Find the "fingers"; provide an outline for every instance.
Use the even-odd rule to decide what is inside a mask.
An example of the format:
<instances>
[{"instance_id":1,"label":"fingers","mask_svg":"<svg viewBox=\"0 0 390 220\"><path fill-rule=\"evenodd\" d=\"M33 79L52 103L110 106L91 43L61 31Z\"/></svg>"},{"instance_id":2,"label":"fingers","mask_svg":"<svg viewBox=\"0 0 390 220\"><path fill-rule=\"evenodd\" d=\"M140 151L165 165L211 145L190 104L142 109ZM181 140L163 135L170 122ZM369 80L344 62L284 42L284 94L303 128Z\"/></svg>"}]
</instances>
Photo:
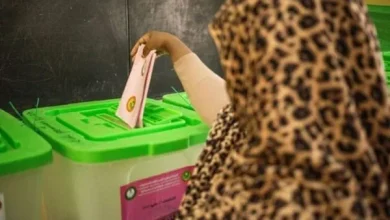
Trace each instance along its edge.
<instances>
[{"instance_id":1,"label":"fingers","mask_svg":"<svg viewBox=\"0 0 390 220\"><path fill-rule=\"evenodd\" d=\"M132 61L134 61L135 56L140 45L145 44L145 46L150 38L150 32L146 34L139 39L136 43L132 49L130 54L131 56ZM145 49L144 50L145 52Z\"/></svg>"},{"instance_id":2,"label":"fingers","mask_svg":"<svg viewBox=\"0 0 390 220\"><path fill-rule=\"evenodd\" d=\"M155 31L150 31L140 38L136 43L132 49L130 54L131 56L132 62L134 62L139 46L143 44L145 45L143 49L143 57L145 57L149 54L151 50L156 50L157 56L158 57L163 56L161 55L167 54L167 52L163 50L161 50L161 42L159 41L162 41L164 36L159 36L158 33L154 32Z\"/></svg>"},{"instance_id":3,"label":"fingers","mask_svg":"<svg viewBox=\"0 0 390 220\"><path fill-rule=\"evenodd\" d=\"M149 54L151 50L146 43L145 46L143 50L143 57L145 57Z\"/></svg>"},{"instance_id":4,"label":"fingers","mask_svg":"<svg viewBox=\"0 0 390 220\"><path fill-rule=\"evenodd\" d=\"M151 40L153 36L152 37L153 32L148 32L147 37L148 37L147 41L144 42L145 46L143 50L143 57L145 57L149 54L152 49L153 49L155 48L151 48L151 44L150 40Z\"/></svg>"},{"instance_id":5,"label":"fingers","mask_svg":"<svg viewBox=\"0 0 390 220\"><path fill-rule=\"evenodd\" d=\"M137 52L140 45L144 43L143 42L146 40L140 39L134 46L131 51L131 55L132 59L134 58Z\"/></svg>"},{"instance_id":6,"label":"fingers","mask_svg":"<svg viewBox=\"0 0 390 220\"><path fill-rule=\"evenodd\" d=\"M132 58L134 57L137 51L140 44L138 40L135 45L133 47L130 54Z\"/></svg>"}]
</instances>

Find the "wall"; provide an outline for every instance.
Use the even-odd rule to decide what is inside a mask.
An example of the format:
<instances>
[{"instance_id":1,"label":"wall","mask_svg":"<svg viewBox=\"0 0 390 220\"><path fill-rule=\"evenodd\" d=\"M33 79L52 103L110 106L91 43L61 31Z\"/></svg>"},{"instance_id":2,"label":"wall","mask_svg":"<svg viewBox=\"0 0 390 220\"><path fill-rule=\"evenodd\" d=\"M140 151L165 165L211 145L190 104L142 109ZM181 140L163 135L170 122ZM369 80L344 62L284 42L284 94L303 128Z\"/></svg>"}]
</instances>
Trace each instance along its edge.
<instances>
[{"instance_id":1,"label":"wall","mask_svg":"<svg viewBox=\"0 0 390 220\"><path fill-rule=\"evenodd\" d=\"M207 65L214 71L220 74L222 72L220 68L218 55L214 44L208 33L208 25L218 8L222 4L223 0L213 0L211 4L209 0L199 0L195 1L191 0L129 0L129 39L132 46L143 34L149 30L157 30L166 31L174 34L184 41L203 61ZM169 57L163 57L156 62L150 89L150 94L158 96L168 92L173 92L171 88L172 86L180 90L182 89L179 81L174 71L171 63Z\"/></svg>"}]
</instances>

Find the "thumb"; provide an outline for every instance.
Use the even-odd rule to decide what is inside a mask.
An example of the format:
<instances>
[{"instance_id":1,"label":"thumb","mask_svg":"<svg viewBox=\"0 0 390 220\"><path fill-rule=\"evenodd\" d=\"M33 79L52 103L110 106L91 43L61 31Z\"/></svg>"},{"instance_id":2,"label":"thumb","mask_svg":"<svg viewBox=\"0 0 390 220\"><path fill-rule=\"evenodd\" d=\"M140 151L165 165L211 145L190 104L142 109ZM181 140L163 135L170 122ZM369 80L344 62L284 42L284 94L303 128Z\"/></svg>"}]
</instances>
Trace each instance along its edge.
<instances>
[{"instance_id":1,"label":"thumb","mask_svg":"<svg viewBox=\"0 0 390 220\"><path fill-rule=\"evenodd\" d=\"M143 56L144 58L149 54L151 50L149 46L147 45L146 44L143 50Z\"/></svg>"}]
</instances>

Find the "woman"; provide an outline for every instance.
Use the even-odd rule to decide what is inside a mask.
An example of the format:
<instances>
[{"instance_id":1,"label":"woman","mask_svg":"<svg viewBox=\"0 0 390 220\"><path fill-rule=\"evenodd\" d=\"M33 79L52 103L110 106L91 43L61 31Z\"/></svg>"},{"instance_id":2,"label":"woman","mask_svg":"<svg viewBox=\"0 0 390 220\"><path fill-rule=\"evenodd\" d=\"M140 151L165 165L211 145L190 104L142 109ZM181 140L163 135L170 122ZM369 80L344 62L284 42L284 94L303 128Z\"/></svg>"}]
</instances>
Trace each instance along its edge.
<instances>
[{"instance_id":1,"label":"woman","mask_svg":"<svg viewBox=\"0 0 390 220\"><path fill-rule=\"evenodd\" d=\"M386 94L383 65L375 29L367 15L367 8L362 0L341 1L337 0L226 0L210 26L210 31L218 48L222 65L226 75L227 97L224 91L224 82L203 65L199 59L177 38L166 33L152 32L140 39L135 48L141 43L146 44L147 48L170 54L176 70L194 106L207 123L214 122L205 148L201 155L180 208L177 219L390 219L390 198L388 186L390 175L389 155L390 151L390 103ZM203 98L207 98L207 103L202 103ZM216 111L223 109L217 116Z\"/></svg>"}]
</instances>

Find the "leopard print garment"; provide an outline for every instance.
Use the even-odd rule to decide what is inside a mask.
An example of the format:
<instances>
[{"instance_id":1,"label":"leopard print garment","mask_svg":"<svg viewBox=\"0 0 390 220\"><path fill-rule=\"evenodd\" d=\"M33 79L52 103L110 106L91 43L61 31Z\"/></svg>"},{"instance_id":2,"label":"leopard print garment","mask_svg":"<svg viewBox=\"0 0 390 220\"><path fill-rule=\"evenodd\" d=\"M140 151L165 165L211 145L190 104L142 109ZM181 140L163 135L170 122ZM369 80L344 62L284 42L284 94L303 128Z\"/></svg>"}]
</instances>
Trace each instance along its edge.
<instances>
[{"instance_id":1,"label":"leopard print garment","mask_svg":"<svg viewBox=\"0 0 390 220\"><path fill-rule=\"evenodd\" d=\"M227 88L232 104L221 112L210 133L205 150L201 155L176 219L385 219L390 218L390 198L388 186L390 178L390 103L386 94L383 66L375 29L367 15L367 8L362 0L227 0L218 13L210 28L220 53L221 62L226 74Z\"/></svg>"}]
</instances>

